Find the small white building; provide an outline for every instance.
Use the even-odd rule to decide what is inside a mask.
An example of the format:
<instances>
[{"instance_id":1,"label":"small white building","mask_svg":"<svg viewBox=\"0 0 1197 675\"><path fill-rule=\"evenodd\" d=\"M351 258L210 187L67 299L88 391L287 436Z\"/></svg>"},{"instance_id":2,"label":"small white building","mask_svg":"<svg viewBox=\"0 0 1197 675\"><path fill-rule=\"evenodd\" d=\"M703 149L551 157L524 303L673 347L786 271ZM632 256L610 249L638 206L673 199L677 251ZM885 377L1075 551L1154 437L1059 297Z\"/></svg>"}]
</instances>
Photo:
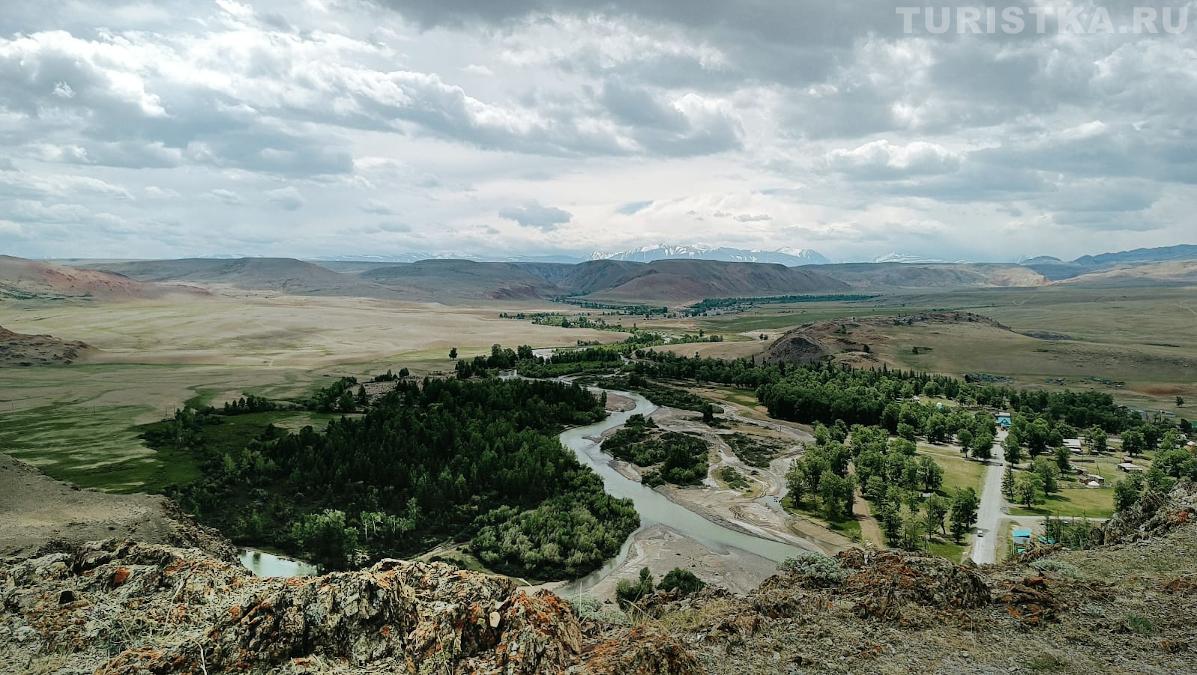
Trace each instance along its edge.
<instances>
[{"instance_id":1,"label":"small white building","mask_svg":"<svg viewBox=\"0 0 1197 675\"><path fill-rule=\"evenodd\" d=\"M1146 471L1145 467L1129 462L1123 462L1118 465L1118 468L1123 471L1129 473L1137 473Z\"/></svg>"},{"instance_id":2,"label":"small white building","mask_svg":"<svg viewBox=\"0 0 1197 675\"><path fill-rule=\"evenodd\" d=\"M1082 441L1078 438L1068 438L1063 441L1064 446L1073 454L1081 454L1082 450Z\"/></svg>"}]
</instances>

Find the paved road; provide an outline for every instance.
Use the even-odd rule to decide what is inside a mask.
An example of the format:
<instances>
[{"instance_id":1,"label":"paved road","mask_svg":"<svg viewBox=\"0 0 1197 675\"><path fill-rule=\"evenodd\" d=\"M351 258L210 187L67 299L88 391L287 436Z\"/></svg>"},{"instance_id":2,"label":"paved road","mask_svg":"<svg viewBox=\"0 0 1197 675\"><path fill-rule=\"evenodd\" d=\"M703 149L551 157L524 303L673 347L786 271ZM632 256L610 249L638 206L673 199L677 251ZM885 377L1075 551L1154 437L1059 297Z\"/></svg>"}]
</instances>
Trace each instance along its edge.
<instances>
[{"instance_id":1,"label":"paved road","mask_svg":"<svg viewBox=\"0 0 1197 675\"><path fill-rule=\"evenodd\" d=\"M971 559L978 564L991 564L995 562L999 538L1001 534L999 527L1001 521L1005 516L1005 498L1001 491L1001 486L1004 469L1002 442L1006 436L1006 431L1000 430L994 446L994 457L990 459L985 471L978 513L978 519Z\"/></svg>"}]
</instances>

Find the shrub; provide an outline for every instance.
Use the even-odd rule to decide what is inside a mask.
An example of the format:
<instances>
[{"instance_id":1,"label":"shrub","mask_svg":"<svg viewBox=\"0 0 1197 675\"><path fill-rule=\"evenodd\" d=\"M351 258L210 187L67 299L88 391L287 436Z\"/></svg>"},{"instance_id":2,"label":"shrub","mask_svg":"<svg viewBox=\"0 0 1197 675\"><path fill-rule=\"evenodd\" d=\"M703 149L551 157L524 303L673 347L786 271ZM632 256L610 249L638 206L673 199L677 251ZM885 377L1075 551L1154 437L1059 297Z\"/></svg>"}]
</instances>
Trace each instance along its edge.
<instances>
[{"instance_id":1,"label":"shrub","mask_svg":"<svg viewBox=\"0 0 1197 675\"><path fill-rule=\"evenodd\" d=\"M812 554L786 559L781 566L782 570L801 576L807 582L819 586L830 586L838 584L846 578L847 574L836 559L827 556L816 554Z\"/></svg>"},{"instance_id":2,"label":"shrub","mask_svg":"<svg viewBox=\"0 0 1197 675\"><path fill-rule=\"evenodd\" d=\"M621 606L634 604L654 591L654 581L650 570L646 567L641 569L638 580L620 580L616 587L616 598Z\"/></svg>"},{"instance_id":3,"label":"shrub","mask_svg":"<svg viewBox=\"0 0 1197 675\"><path fill-rule=\"evenodd\" d=\"M688 595L696 592L702 589L706 584L690 571L679 568L674 568L668 572L662 580L658 587L661 591L671 591L677 589L684 595Z\"/></svg>"}]
</instances>

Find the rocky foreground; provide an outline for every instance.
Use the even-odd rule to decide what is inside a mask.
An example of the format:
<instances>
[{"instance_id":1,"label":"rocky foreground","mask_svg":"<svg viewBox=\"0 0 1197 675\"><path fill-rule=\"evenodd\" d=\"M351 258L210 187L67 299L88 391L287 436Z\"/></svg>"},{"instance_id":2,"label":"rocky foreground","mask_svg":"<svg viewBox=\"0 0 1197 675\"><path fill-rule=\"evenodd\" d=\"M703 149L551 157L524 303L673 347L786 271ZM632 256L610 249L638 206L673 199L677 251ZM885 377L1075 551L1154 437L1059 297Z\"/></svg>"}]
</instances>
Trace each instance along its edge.
<instances>
[{"instance_id":1,"label":"rocky foreground","mask_svg":"<svg viewBox=\"0 0 1197 675\"><path fill-rule=\"evenodd\" d=\"M1150 501L1095 534L1109 543L1092 551L1043 550L1009 565L978 569L916 555L858 550L790 566L744 597L710 589L685 598L658 593L631 617L570 604L549 592L525 594L509 579L464 571L439 563L384 561L367 570L306 579L263 579L199 550L115 540L63 545L5 561L0 570L0 671L39 673L395 672L402 673L531 673L1024 672L1197 672L1197 562L1197 498L1192 484Z\"/></svg>"}]
</instances>

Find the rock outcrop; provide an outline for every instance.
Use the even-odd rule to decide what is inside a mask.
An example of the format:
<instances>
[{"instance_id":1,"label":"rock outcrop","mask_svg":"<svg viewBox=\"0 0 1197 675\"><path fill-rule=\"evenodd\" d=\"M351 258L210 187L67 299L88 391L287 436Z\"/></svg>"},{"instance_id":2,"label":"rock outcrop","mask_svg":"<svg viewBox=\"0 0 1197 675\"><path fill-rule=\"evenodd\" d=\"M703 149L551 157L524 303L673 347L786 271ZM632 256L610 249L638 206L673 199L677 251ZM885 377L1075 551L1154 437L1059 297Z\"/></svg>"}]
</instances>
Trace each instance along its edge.
<instances>
[{"instance_id":1,"label":"rock outcrop","mask_svg":"<svg viewBox=\"0 0 1197 675\"><path fill-rule=\"evenodd\" d=\"M31 671L118 673L276 672L523 673L582 672L605 673L698 673L694 659L669 635L632 630L584 637L581 623L567 602L546 591L526 595L508 578L460 570L444 564L385 560L368 569L309 578L265 579L196 550L112 540L5 564L0 570L0 604L4 609L0 632L0 655L5 663L24 664Z\"/></svg>"}]
</instances>

